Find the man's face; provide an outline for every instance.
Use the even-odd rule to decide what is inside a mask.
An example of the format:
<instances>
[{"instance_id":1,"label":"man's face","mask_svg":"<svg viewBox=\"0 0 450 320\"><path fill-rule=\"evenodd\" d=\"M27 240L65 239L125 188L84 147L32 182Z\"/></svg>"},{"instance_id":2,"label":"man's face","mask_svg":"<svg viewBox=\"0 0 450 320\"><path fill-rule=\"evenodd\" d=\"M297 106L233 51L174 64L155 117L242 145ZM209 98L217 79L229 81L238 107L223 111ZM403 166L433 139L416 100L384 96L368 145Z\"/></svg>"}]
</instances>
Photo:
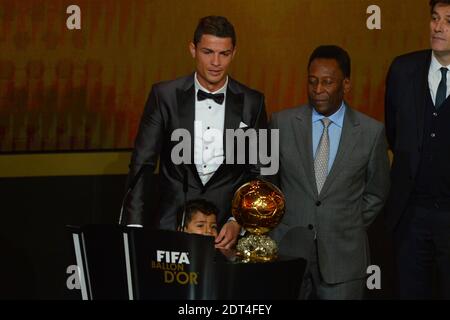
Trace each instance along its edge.
<instances>
[{"instance_id":1,"label":"man's face","mask_svg":"<svg viewBox=\"0 0 450 320\"><path fill-rule=\"evenodd\" d=\"M446 55L450 54L450 5L447 4L437 3L433 9L431 17L430 26L430 35L431 47L434 52L439 56Z\"/></svg>"},{"instance_id":2,"label":"man's face","mask_svg":"<svg viewBox=\"0 0 450 320\"><path fill-rule=\"evenodd\" d=\"M192 217L190 221L185 228L185 232L197 234L217 237L217 228L216 217L214 214L206 215L198 210L197 212L193 213Z\"/></svg>"},{"instance_id":3,"label":"man's face","mask_svg":"<svg viewBox=\"0 0 450 320\"><path fill-rule=\"evenodd\" d=\"M330 116L340 108L345 94L350 91L350 80L344 77L343 73L339 67L338 62L333 59L325 59L319 58L313 60L309 68L308 83L308 96L310 105L314 107L317 112L326 116Z\"/></svg>"},{"instance_id":4,"label":"man's face","mask_svg":"<svg viewBox=\"0 0 450 320\"><path fill-rule=\"evenodd\" d=\"M212 92L221 88L225 83L227 74L227 70L235 54L235 49L232 43L232 38L222 38L205 34L201 38L197 45L191 42L189 46L192 57L195 59L197 76L200 84Z\"/></svg>"}]
</instances>

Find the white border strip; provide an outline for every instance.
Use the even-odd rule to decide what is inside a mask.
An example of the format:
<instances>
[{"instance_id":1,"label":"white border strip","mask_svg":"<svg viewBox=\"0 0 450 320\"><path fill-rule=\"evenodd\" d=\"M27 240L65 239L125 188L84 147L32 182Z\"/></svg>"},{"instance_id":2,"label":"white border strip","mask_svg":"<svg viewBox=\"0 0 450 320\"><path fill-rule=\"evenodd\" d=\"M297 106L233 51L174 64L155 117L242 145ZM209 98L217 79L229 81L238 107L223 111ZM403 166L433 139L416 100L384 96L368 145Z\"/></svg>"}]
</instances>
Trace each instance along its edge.
<instances>
[{"instance_id":1,"label":"white border strip","mask_svg":"<svg viewBox=\"0 0 450 320\"><path fill-rule=\"evenodd\" d=\"M80 285L81 289L82 297L83 300L88 300L88 296L87 292L85 274L84 276L83 260L82 262L80 243L79 235L75 233L73 233L73 239L75 252L78 271Z\"/></svg>"},{"instance_id":2,"label":"white border strip","mask_svg":"<svg viewBox=\"0 0 450 320\"><path fill-rule=\"evenodd\" d=\"M125 258L126 264L127 280L128 288L129 300L134 300L133 291L132 278L131 269L130 256L129 251L129 247L128 234L124 232L123 235L124 242Z\"/></svg>"},{"instance_id":3,"label":"white border strip","mask_svg":"<svg viewBox=\"0 0 450 320\"><path fill-rule=\"evenodd\" d=\"M86 270L87 287L89 290L89 296L92 301L94 298L92 294L92 292L90 280L88 262L86 251L86 249L84 235L85 234L81 233L81 237L83 252L85 264Z\"/></svg>"}]
</instances>

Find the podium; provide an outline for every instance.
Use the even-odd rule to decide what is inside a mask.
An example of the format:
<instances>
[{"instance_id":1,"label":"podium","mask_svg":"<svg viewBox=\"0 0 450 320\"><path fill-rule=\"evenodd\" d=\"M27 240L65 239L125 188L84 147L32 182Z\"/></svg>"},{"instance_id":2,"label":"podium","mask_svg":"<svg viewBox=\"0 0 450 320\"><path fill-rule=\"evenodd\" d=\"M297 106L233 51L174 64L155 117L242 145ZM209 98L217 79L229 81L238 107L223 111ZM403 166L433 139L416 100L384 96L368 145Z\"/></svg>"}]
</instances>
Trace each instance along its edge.
<instances>
[{"instance_id":1,"label":"podium","mask_svg":"<svg viewBox=\"0 0 450 320\"><path fill-rule=\"evenodd\" d=\"M214 247L214 238L210 237L173 231L118 226L118 225L69 226L73 241L73 247L78 268L82 300L241 300L262 300L297 299L306 265L306 260L300 257L280 257L277 261L269 263L239 263L232 257L228 257Z\"/></svg>"}]
</instances>

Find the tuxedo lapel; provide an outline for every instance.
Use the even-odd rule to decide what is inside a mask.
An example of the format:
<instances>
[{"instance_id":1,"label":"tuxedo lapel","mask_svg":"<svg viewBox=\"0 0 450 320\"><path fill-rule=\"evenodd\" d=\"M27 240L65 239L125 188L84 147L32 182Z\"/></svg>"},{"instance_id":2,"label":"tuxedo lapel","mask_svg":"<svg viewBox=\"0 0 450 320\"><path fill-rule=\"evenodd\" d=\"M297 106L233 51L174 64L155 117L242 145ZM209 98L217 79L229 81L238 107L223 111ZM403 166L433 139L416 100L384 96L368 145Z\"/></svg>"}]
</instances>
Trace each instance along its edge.
<instances>
[{"instance_id":1,"label":"tuxedo lapel","mask_svg":"<svg viewBox=\"0 0 450 320\"><path fill-rule=\"evenodd\" d=\"M189 77L183 87L177 90L177 100L179 120L179 127L188 130L191 138L191 142L190 163L186 165L191 171L197 182L203 185L197 171L197 169L194 163L194 141L195 137L194 132L195 110L195 99L194 76Z\"/></svg>"},{"instance_id":2,"label":"tuxedo lapel","mask_svg":"<svg viewBox=\"0 0 450 320\"><path fill-rule=\"evenodd\" d=\"M238 129L242 118L242 113L244 101L244 95L241 93L236 93L228 87L227 92L225 106L225 114L224 129Z\"/></svg>"},{"instance_id":3,"label":"tuxedo lapel","mask_svg":"<svg viewBox=\"0 0 450 320\"><path fill-rule=\"evenodd\" d=\"M315 179L314 170L314 162L312 151L312 109L308 106L301 108L298 114L292 121L292 127L293 129L297 147L302 165L304 169L304 173L309 183L314 196L317 197L317 187Z\"/></svg>"},{"instance_id":4,"label":"tuxedo lapel","mask_svg":"<svg viewBox=\"0 0 450 320\"><path fill-rule=\"evenodd\" d=\"M348 159L358 140L357 138L361 130L359 121L356 119L356 115L351 108L347 106L346 109L344 119L343 126L338 148L337 153L329 174L325 182L321 192L321 196L325 194L345 163L345 160Z\"/></svg>"},{"instance_id":5,"label":"tuxedo lapel","mask_svg":"<svg viewBox=\"0 0 450 320\"><path fill-rule=\"evenodd\" d=\"M242 115L244 95L241 93L236 93L232 90L231 90L229 85L227 92L225 106L225 112L224 127L223 140L224 154L226 154L226 129L235 129L239 128L240 123L242 120Z\"/></svg>"}]
</instances>

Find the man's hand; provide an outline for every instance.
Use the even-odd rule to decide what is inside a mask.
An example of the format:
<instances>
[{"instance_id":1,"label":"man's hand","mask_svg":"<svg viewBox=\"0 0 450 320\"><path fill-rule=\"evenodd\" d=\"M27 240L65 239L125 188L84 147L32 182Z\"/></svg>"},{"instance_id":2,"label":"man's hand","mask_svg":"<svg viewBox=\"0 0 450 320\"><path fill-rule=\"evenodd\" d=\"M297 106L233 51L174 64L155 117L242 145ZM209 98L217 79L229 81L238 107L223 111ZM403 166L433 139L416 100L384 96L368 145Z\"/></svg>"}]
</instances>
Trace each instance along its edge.
<instances>
[{"instance_id":1,"label":"man's hand","mask_svg":"<svg viewBox=\"0 0 450 320\"><path fill-rule=\"evenodd\" d=\"M240 232L241 228L239 224L235 221L234 220L230 220L223 226L215 241L215 247L217 248L230 249L236 244L238 236Z\"/></svg>"}]
</instances>

